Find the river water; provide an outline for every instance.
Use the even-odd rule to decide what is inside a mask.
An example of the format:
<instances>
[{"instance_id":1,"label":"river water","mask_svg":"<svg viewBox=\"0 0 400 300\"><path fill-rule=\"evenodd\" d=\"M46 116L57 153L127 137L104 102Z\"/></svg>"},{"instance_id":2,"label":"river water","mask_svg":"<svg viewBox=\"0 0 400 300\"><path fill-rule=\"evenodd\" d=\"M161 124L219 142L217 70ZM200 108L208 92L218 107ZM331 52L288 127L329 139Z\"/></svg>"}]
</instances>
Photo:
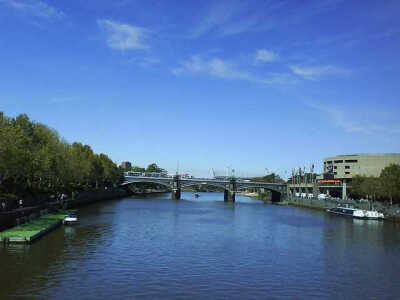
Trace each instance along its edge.
<instances>
[{"instance_id":1,"label":"river water","mask_svg":"<svg viewBox=\"0 0 400 300\"><path fill-rule=\"evenodd\" d=\"M200 197L195 199L192 193L182 193L183 200L170 200L168 194L144 198L128 198L90 205L79 209L80 225L60 227L31 245L0 245L0 299L223 299L400 299L400 227L388 222L355 220L328 215L323 212L284 206L268 205L254 199L238 196L235 204L223 203L223 193L200 193Z\"/></svg>"}]
</instances>

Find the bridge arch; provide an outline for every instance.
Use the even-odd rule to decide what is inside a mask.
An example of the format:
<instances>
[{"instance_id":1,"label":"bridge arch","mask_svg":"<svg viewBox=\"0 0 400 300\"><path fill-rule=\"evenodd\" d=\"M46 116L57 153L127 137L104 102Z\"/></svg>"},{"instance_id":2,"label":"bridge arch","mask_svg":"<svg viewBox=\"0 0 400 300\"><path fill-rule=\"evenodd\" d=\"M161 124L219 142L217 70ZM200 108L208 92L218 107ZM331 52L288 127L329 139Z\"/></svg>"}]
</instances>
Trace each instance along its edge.
<instances>
[{"instance_id":1,"label":"bridge arch","mask_svg":"<svg viewBox=\"0 0 400 300\"><path fill-rule=\"evenodd\" d=\"M162 182L155 180L148 179L144 180L131 180L128 182L123 183L122 186L126 186L143 183L149 184L148 183L160 185L165 187L170 190L171 188L172 190L172 182L170 183Z\"/></svg>"},{"instance_id":2,"label":"bridge arch","mask_svg":"<svg viewBox=\"0 0 400 300\"><path fill-rule=\"evenodd\" d=\"M241 185L237 187L237 190L242 190L250 188L262 189L267 190L271 192L271 201L274 202L280 202L282 199L284 195L284 193L278 189L275 189L271 187L261 186L251 186Z\"/></svg>"}]
</instances>

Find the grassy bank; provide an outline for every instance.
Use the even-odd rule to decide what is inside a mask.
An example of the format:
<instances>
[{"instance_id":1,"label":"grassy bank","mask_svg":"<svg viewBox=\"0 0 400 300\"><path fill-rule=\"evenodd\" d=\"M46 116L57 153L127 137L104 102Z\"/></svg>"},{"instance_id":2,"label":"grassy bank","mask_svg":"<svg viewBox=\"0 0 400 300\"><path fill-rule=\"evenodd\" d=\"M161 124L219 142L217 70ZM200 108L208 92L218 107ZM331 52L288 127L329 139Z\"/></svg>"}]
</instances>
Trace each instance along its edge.
<instances>
[{"instance_id":1,"label":"grassy bank","mask_svg":"<svg viewBox=\"0 0 400 300\"><path fill-rule=\"evenodd\" d=\"M6 239L10 241L21 242L29 242L40 236L56 226L56 225L60 224L65 215L58 213L53 213L42 216L37 219L31 221L22 225L13 227L13 228L0 232L0 240L4 240Z\"/></svg>"}]
</instances>

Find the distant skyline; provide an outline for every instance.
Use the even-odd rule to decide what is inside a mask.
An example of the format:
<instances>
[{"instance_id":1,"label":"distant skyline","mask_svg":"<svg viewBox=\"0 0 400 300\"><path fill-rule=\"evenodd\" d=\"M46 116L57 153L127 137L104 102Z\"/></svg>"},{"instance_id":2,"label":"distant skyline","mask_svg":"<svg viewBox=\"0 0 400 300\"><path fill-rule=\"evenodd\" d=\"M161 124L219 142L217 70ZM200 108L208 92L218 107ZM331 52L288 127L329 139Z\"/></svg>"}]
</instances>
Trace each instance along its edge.
<instances>
[{"instance_id":1,"label":"distant skyline","mask_svg":"<svg viewBox=\"0 0 400 300\"><path fill-rule=\"evenodd\" d=\"M316 171L322 171L322 158L342 154L365 153L400 153L400 1L346 1L342 0L310 1L182 1L96 0L74 1L0 0L0 110L11 117L25 112L34 120L46 124L55 129L69 142L78 141L89 145L97 152L105 153L118 163L129 161L142 166L155 162L170 172L175 172L178 162L180 170L199 176L209 176L211 167L219 174L224 174L230 165L238 176L264 175L266 170L287 177L293 168L316 166Z\"/></svg>"}]
</instances>

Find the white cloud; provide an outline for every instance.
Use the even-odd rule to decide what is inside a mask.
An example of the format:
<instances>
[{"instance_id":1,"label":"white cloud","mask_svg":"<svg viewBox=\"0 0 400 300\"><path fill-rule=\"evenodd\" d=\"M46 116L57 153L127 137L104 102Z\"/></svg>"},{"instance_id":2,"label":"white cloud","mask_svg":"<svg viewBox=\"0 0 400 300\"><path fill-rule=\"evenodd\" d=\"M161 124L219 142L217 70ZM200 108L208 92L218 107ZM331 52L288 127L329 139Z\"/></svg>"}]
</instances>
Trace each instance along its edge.
<instances>
[{"instance_id":1,"label":"white cloud","mask_svg":"<svg viewBox=\"0 0 400 300\"><path fill-rule=\"evenodd\" d=\"M331 65L321 66L306 67L295 65L290 65L289 67L293 73L308 80L316 80L320 78L320 77L333 75L334 76L342 76L346 77L350 75L352 71L342 68L336 67Z\"/></svg>"},{"instance_id":2,"label":"white cloud","mask_svg":"<svg viewBox=\"0 0 400 300\"><path fill-rule=\"evenodd\" d=\"M195 74L203 74L218 78L229 79L242 80L264 84L268 84L279 83L283 84L288 83L294 83L295 81L290 74L272 73L265 77L259 76L248 71L240 69L232 62L230 61L215 57L206 59L198 55L194 55L187 60L181 63L181 66L172 70L175 75L186 74L184 73Z\"/></svg>"},{"instance_id":3,"label":"white cloud","mask_svg":"<svg viewBox=\"0 0 400 300\"><path fill-rule=\"evenodd\" d=\"M278 55L272 51L264 49L260 49L256 51L255 60L258 62L272 62L277 60L278 59Z\"/></svg>"},{"instance_id":4,"label":"white cloud","mask_svg":"<svg viewBox=\"0 0 400 300\"><path fill-rule=\"evenodd\" d=\"M128 24L124 24L109 20L99 20L98 25L105 31L107 44L111 48L121 50L149 49L149 47L146 43L147 38L148 40L149 31L143 27L133 26Z\"/></svg>"},{"instance_id":5,"label":"white cloud","mask_svg":"<svg viewBox=\"0 0 400 300\"><path fill-rule=\"evenodd\" d=\"M355 111L348 108L345 109L320 103L309 101L306 105L320 112L326 116L335 126L340 128L347 132L352 133L361 133L365 134L374 135L400 134L400 128L399 124L393 124L392 126L384 125L382 119L377 119L373 120L370 118L365 118L354 113L349 113L349 111ZM381 124L377 124L378 121Z\"/></svg>"},{"instance_id":6,"label":"white cloud","mask_svg":"<svg viewBox=\"0 0 400 300\"><path fill-rule=\"evenodd\" d=\"M42 1L36 0L0 0L0 3L3 3L25 14L30 16L48 19L62 19L65 15L63 12L52 6Z\"/></svg>"}]
</instances>

